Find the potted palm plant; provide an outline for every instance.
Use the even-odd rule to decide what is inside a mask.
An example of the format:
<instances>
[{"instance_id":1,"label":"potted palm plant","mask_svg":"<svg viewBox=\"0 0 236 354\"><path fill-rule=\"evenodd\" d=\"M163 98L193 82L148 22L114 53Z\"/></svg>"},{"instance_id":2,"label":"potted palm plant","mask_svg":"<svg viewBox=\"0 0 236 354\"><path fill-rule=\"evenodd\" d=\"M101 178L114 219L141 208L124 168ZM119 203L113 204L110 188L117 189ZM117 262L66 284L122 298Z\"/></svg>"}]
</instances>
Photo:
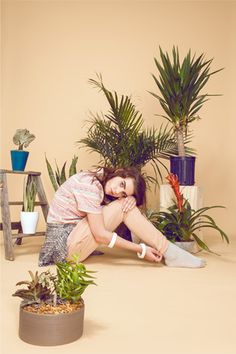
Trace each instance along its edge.
<instances>
[{"instance_id":1,"label":"potted palm plant","mask_svg":"<svg viewBox=\"0 0 236 354\"><path fill-rule=\"evenodd\" d=\"M34 275L30 270L29 272L31 279L26 281L21 281L16 284L18 286L27 286L17 290L13 295L21 298L22 300L20 307L19 324L19 337L24 341L30 344L41 346L55 346L69 343L78 339L82 336L84 319L84 302L81 296L84 292L88 285L95 284L93 280L92 271L87 270L84 264L78 262L78 257L75 256L65 262L56 264L56 275L49 270L38 274L37 270Z\"/></svg>"},{"instance_id":2,"label":"potted palm plant","mask_svg":"<svg viewBox=\"0 0 236 354\"><path fill-rule=\"evenodd\" d=\"M34 176L29 176L27 180L27 182L26 183L24 178L23 195L23 211L21 211L21 215L20 219L21 219L22 230L24 234L35 234L39 217L39 213L38 211L34 211L37 192L37 188L36 183L33 177Z\"/></svg>"},{"instance_id":3,"label":"potted palm plant","mask_svg":"<svg viewBox=\"0 0 236 354\"><path fill-rule=\"evenodd\" d=\"M197 210L192 209L188 200L184 200L183 196L180 191L180 187L177 175L169 174L167 178L174 192L176 199L171 207L169 207L167 212L153 212L149 215L149 219L159 231L161 231L170 241L174 242L179 246L190 252L194 252L196 248L194 243L195 241L199 248L207 251L213 253L205 242L198 237L197 232L198 228L210 228L216 230L225 241L229 244L229 239L225 232L216 224L213 218L205 213L214 208L223 208L223 206L216 206L204 207Z\"/></svg>"},{"instance_id":4,"label":"potted palm plant","mask_svg":"<svg viewBox=\"0 0 236 354\"><path fill-rule=\"evenodd\" d=\"M117 167L134 166L143 171L143 167L149 163L153 171L153 175L146 175L147 180L153 182L158 182L158 177L162 179L160 167L162 166L167 170L161 159L169 159L169 156L177 154L175 139L173 132L165 126L161 126L159 130L153 128L144 128L144 121L142 115L131 101L130 97L123 95L119 98L117 92L111 92L103 84L102 76L98 74L98 80L90 79L89 83L102 92L107 100L110 108L106 114L98 114L92 115L89 121L90 125L87 131L85 138L80 139L77 143L87 148L91 151L99 154L101 158L100 162L106 166Z\"/></svg>"},{"instance_id":5,"label":"potted palm plant","mask_svg":"<svg viewBox=\"0 0 236 354\"><path fill-rule=\"evenodd\" d=\"M160 115L171 123L176 137L178 150L178 156L174 156L170 157L170 169L171 173L178 174L180 185L194 185L195 156L187 156L184 140L189 133L189 124L200 118L198 112L211 95L201 92L212 75L222 70L222 68L210 73L210 69L213 59L206 60L203 53L197 57L191 55L191 49L180 64L180 60L178 47L174 46L172 50L172 58L159 47L160 53L160 62L155 57L154 59L158 73L158 77L152 74L152 76L161 94L150 92L159 102L166 115Z\"/></svg>"},{"instance_id":6,"label":"potted palm plant","mask_svg":"<svg viewBox=\"0 0 236 354\"><path fill-rule=\"evenodd\" d=\"M16 132L13 137L13 142L18 146L18 150L11 150L11 154L12 168L13 171L24 171L27 161L29 153L30 152L23 150L35 139L35 135L31 134L28 129L17 129Z\"/></svg>"}]
</instances>

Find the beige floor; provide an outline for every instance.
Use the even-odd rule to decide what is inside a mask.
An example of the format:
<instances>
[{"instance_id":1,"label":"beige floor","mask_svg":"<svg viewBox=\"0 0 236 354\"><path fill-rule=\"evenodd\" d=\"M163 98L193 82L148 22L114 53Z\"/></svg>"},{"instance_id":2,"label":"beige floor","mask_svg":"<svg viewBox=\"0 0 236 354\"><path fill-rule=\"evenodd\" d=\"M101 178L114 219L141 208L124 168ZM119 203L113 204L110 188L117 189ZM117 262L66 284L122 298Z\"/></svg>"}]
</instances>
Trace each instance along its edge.
<instances>
[{"instance_id":1,"label":"beige floor","mask_svg":"<svg viewBox=\"0 0 236 354\"><path fill-rule=\"evenodd\" d=\"M99 354L143 353L154 354L236 354L236 348L236 240L231 239L230 246L223 244L215 238L211 245L217 251L221 253L221 257L202 253L208 264L205 269L172 269L162 265L154 266L146 262L140 261L126 253L123 257L120 252L111 250L102 256L90 257L86 262L89 269L97 271L97 287L91 286L83 296L86 303L86 313L84 334L81 339L71 344L57 347L38 347L29 345L18 339L18 310L20 299L11 297L16 288L16 282L27 278L27 270L37 270L37 257L42 238L25 239L23 246L15 246L15 261L7 261L2 258L1 286L2 304L1 354L32 354L36 353Z\"/></svg>"}]
</instances>

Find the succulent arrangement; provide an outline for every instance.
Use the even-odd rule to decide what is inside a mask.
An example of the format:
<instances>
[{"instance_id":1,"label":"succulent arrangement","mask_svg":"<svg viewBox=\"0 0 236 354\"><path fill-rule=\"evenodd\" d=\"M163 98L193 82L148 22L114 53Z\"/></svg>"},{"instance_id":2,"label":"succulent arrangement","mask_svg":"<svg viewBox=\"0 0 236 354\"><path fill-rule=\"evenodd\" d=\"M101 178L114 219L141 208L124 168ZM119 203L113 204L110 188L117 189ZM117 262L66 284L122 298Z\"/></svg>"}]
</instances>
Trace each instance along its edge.
<instances>
[{"instance_id":1,"label":"succulent arrangement","mask_svg":"<svg viewBox=\"0 0 236 354\"><path fill-rule=\"evenodd\" d=\"M18 146L18 150L22 150L27 147L28 147L29 144L35 139L35 135L31 134L28 129L17 129L15 135L14 133L13 140L14 144Z\"/></svg>"},{"instance_id":2,"label":"succulent arrangement","mask_svg":"<svg viewBox=\"0 0 236 354\"><path fill-rule=\"evenodd\" d=\"M64 262L56 264L56 274L54 274L49 270L41 273L29 271L31 280L27 281L21 281L16 284L17 286L26 285L26 288L18 289L13 295L22 299L21 306L26 310L40 313L44 312L49 313L67 312L74 308L73 304L77 304L82 301L81 296L89 285L95 284L93 280L95 278L90 274L94 271L87 270L84 264L79 262L77 256L73 256L73 258Z\"/></svg>"}]
</instances>

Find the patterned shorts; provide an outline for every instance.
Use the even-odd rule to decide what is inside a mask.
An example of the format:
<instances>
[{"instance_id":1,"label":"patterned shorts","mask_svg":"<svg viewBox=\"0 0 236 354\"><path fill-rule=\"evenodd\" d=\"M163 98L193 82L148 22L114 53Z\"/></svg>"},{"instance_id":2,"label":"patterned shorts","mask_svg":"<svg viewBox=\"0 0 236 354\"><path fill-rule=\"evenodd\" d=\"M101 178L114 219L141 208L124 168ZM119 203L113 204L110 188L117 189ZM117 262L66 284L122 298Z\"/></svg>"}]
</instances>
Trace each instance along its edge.
<instances>
[{"instance_id":1,"label":"patterned shorts","mask_svg":"<svg viewBox=\"0 0 236 354\"><path fill-rule=\"evenodd\" d=\"M47 226L44 245L42 247L39 256L39 261L38 266L45 266L59 262L65 261L67 254L67 239L69 235L73 229L77 224L60 224L48 223Z\"/></svg>"}]
</instances>

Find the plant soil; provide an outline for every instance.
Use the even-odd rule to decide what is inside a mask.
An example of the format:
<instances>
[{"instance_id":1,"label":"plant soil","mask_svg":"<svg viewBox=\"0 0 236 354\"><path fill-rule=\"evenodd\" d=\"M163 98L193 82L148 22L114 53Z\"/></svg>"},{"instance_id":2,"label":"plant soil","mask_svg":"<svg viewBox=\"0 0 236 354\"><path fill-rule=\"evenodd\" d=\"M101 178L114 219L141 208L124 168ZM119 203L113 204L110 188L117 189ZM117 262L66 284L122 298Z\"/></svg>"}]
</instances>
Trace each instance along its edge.
<instances>
[{"instance_id":1,"label":"plant soil","mask_svg":"<svg viewBox=\"0 0 236 354\"><path fill-rule=\"evenodd\" d=\"M78 303L70 303L68 300L67 302L60 304L55 305L51 304L41 303L43 304L33 304L24 306L24 311L27 311L32 313L43 314L55 314L70 313L78 310L83 306L83 302L79 301Z\"/></svg>"}]
</instances>

